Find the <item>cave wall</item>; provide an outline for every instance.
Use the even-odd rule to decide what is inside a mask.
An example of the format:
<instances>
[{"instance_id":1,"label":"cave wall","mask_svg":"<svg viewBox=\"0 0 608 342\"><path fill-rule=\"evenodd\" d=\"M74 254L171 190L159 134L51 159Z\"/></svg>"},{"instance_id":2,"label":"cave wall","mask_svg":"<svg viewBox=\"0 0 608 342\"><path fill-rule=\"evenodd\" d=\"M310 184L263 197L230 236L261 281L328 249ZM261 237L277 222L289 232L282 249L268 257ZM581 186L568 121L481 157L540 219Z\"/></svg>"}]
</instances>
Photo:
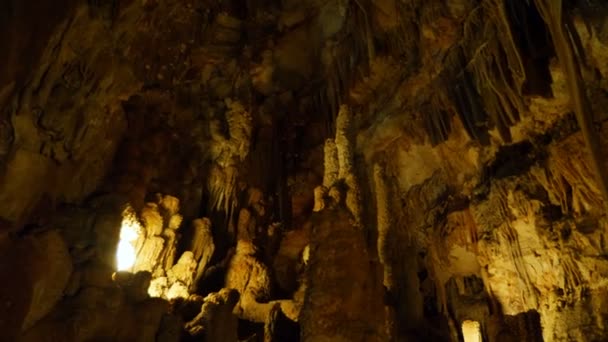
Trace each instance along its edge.
<instances>
[{"instance_id":1,"label":"cave wall","mask_svg":"<svg viewBox=\"0 0 608 342\"><path fill-rule=\"evenodd\" d=\"M60 2L5 0L0 5L0 91L0 276L7 281L0 291L7 314L0 314L2 340L46 341L259 340L349 341L462 340L461 324L467 320L479 321L484 341L600 341L605 339L605 297L608 266L605 257L607 183L605 106L608 102L608 8L600 1L407 0L357 1L201 1L173 0ZM135 244L140 257L132 273L116 272L115 253L125 215L142 227Z\"/></svg>"}]
</instances>

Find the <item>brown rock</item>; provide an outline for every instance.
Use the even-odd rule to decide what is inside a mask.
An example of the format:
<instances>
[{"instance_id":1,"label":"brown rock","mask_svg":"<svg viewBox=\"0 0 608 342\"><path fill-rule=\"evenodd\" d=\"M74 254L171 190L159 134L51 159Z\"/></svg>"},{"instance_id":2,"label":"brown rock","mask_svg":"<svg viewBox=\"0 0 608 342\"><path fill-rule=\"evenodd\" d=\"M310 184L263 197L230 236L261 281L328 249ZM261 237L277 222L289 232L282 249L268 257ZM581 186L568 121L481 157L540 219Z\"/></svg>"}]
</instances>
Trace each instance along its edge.
<instances>
[{"instance_id":1,"label":"brown rock","mask_svg":"<svg viewBox=\"0 0 608 342\"><path fill-rule=\"evenodd\" d=\"M53 169L52 160L41 155L24 150L18 150L10 161L8 161L6 175L0 179L0 203L2 203L0 211L0 217L13 221L17 221L22 219L29 209L33 208L44 193L49 191L49 185L45 184L45 180Z\"/></svg>"},{"instance_id":2,"label":"brown rock","mask_svg":"<svg viewBox=\"0 0 608 342\"><path fill-rule=\"evenodd\" d=\"M144 243L142 248L137 257L137 261L133 267L133 272L143 271L147 271L152 272L157 264L162 253L165 245L165 240L160 237L149 237Z\"/></svg>"},{"instance_id":3,"label":"brown rock","mask_svg":"<svg viewBox=\"0 0 608 342\"><path fill-rule=\"evenodd\" d=\"M142 210L141 214L141 218L144 226L147 232L147 236L157 236L161 234L163 230L163 219L159 212L155 204L149 202Z\"/></svg>"},{"instance_id":4,"label":"brown rock","mask_svg":"<svg viewBox=\"0 0 608 342\"><path fill-rule=\"evenodd\" d=\"M87 286L102 287L106 288L113 286L112 276L115 270L111 267L104 263L97 261L93 261L89 263L82 266L81 270L81 274L80 286L83 287Z\"/></svg>"},{"instance_id":5,"label":"brown rock","mask_svg":"<svg viewBox=\"0 0 608 342\"><path fill-rule=\"evenodd\" d=\"M179 207L180 203L178 198L169 195L165 195L164 197L163 195L161 202L159 203L160 207L166 211L168 216L176 215L179 211Z\"/></svg>"},{"instance_id":6,"label":"brown rock","mask_svg":"<svg viewBox=\"0 0 608 342\"><path fill-rule=\"evenodd\" d=\"M310 255L310 264L307 276L309 280L300 320L302 329L302 341L384 341L384 305L381 276L373 271L363 235L351 225L352 217L347 209L339 207L335 209L325 209L316 216L311 236Z\"/></svg>"},{"instance_id":7,"label":"brown rock","mask_svg":"<svg viewBox=\"0 0 608 342\"><path fill-rule=\"evenodd\" d=\"M237 328L238 322L237 317L232 314L233 308L239 299L239 295L236 290L228 289L223 289L218 292L209 294L206 298L199 315L185 325L190 336L197 337L204 336L205 341L221 341L232 342L237 341Z\"/></svg>"},{"instance_id":8,"label":"brown rock","mask_svg":"<svg viewBox=\"0 0 608 342\"><path fill-rule=\"evenodd\" d=\"M192 224L193 230L193 237L191 241L189 250L193 252L194 259L200 262L204 254L208 258L210 258L214 248L212 232L211 231L211 222L208 218L203 218L194 220ZM205 265L209 261L205 261Z\"/></svg>"},{"instance_id":9,"label":"brown rock","mask_svg":"<svg viewBox=\"0 0 608 342\"><path fill-rule=\"evenodd\" d=\"M197 264L195 260L192 252L187 251L182 254L177 263L171 269L166 272L170 282L176 282L178 281L189 287L192 285L193 280L197 266Z\"/></svg>"},{"instance_id":10,"label":"brown rock","mask_svg":"<svg viewBox=\"0 0 608 342\"><path fill-rule=\"evenodd\" d=\"M66 246L58 231L54 230L42 234L33 238L30 242L30 253L38 265L21 265L33 271L38 270L39 274L35 272L32 285L33 289L30 307L25 317L22 329L26 330L51 311L64 294L64 290L68 284L72 270L72 262Z\"/></svg>"},{"instance_id":11,"label":"brown rock","mask_svg":"<svg viewBox=\"0 0 608 342\"><path fill-rule=\"evenodd\" d=\"M172 314L166 314L162 317L156 338L156 342L178 342L181 340L184 323L182 319L178 315Z\"/></svg>"},{"instance_id":12,"label":"brown rock","mask_svg":"<svg viewBox=\"0 0 608 342\"><path fill-rule=\"evenodd\" d=\"M183 218L181 215L177 214L170 216L170 218L167 227L171 229L175 230L179 229L183 220Z\"/></svg>"}]
</instances>

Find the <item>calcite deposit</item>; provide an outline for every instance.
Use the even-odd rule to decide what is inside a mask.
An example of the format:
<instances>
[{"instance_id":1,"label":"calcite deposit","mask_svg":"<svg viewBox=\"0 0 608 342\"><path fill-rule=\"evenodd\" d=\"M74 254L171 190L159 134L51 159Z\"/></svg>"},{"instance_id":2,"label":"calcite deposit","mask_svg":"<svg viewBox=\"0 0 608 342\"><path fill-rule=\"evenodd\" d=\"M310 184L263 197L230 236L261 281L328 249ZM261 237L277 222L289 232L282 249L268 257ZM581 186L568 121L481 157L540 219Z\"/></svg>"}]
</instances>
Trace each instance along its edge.
<instances>
[{"instance_id":1,"label":"calcite deposit","mask_svg":"<svg viewBox=\"0 0 608 342\"><path fill-rule=\"evenodd\" d=\"M608 25L608 2L599 0L95 0L0 0L0 342L186 341L229 342L473 341L477 342L608 341Z\"/></svg>"}]
</instances>

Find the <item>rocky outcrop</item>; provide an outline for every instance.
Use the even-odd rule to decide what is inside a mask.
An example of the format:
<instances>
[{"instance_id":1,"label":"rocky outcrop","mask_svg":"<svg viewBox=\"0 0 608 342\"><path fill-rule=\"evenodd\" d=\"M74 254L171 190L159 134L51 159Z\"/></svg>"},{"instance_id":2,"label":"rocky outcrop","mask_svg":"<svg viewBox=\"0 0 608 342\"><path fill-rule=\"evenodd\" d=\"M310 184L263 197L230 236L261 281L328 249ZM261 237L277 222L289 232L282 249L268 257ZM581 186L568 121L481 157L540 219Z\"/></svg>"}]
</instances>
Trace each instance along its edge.
<instances>
[{"instance_id":1,"label":"rocky outcrop","mask_svg":"<svg viewBox=\"0 0 608 342\"><path fill-rule=\"evenodd\" d=\"M11 315L2 316L2 331L9 338L15 339L21 331L26 331L53 310L63 297L64 291L68 284L73 268L72 262L65 242L57 230L51 230L33 235L23 239L2 241L6 252L2 255L5 260L15 260L15 268L11 262L3 263L1 270L5 283L0 295ZM7 244L13 245L10 249Z\"/></svg>"},{"instance_id":2,"label":"rocky outcrop","mask_svg":"<svg viewBox=\"0 0 608 342\"><path fill-rule=\"evenodd\" d=\"M338 177L325 193L317 194L315 208L318 212L314 214L311 234L309 264L306 277L307 286L300 320L302 328L302 341L382 341L386 339L385 329L383 293L378 271L378 264L373 262L372 256L366 243L362 218L362 205L358 185L354 179L354 161L352 139L348 134L348 122L350 114L347 108L342 106L338 120L342 122L336 135L337 166L332 162L325 166L325 180L332 179L337 172ZM335 149L327 148L324 151L332 153ZM335 159L327 156L325 160Z\"/></svg>"},{"instance_id":3,"label":"rocky outcrop","mask_svg":"<svg viewBox=\"0 0 608 342\"><path fill-rule=\"evenodd\" d=\"M204 300L200 313L193 319L184 326L190 337L202 337L204 341L224 341L228 342L237 341L237 318L232 313L234 307L239 299L239 293L235 290L230 290L224 289L219 292L208 295Z\"/></svg>"}]
</instances>

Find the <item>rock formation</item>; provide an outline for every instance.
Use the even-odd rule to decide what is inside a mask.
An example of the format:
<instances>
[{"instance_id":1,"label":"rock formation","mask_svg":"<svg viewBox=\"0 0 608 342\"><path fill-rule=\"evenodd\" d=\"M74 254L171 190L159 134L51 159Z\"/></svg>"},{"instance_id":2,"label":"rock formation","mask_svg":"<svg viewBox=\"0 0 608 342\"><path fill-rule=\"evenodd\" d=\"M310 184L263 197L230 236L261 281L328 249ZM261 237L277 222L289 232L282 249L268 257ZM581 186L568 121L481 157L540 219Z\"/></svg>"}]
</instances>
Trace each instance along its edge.
<instances>
[{"instance_id":1,"label":"rock formation","mask_svg":"<svg viewBox=\"0 0 608 342\"><path fill-rule=\"evenodd\" d=\"M0 306L0 341L160 341L308 341L608 341L608 218L608 4L601 0L279 0L144 0L140 1L0 0Z\"/></svg>"}]
</instances>

